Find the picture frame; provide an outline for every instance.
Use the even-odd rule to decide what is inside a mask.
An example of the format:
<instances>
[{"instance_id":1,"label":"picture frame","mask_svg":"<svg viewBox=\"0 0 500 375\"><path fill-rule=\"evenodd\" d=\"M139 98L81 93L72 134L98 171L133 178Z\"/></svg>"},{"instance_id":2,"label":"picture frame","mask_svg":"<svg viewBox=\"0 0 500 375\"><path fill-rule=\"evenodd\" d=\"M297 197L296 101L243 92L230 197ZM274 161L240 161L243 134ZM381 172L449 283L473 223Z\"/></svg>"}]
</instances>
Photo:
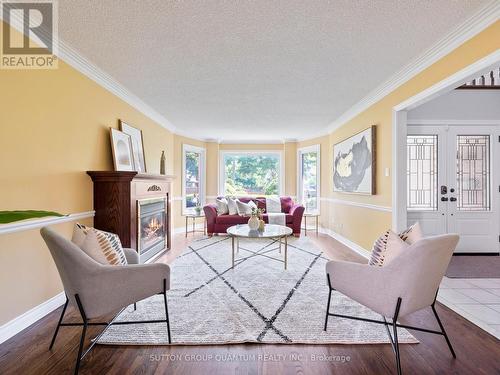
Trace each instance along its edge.
<instances>
[{"instance_id":1,"label":"picture frame","mask_svg":"<svg viewBox=\"0 0 500 375\"><path fill-rule=\"evenodd\" d=\"M114 166L115 171L134 171L135 169L132 148L131 138L129 135L122 132L114 128L110 128L110 135Z\"/></svg>"},{"instance_id":2,"label":"picture frame","mask_svg":"<svg viewBox=\"0 0 500 375\"><path fill-rule=\"evenodd\" d=\"M124 133L129 135L131 139L132 150L134 158L134 170L140 173L146 173L146 167L144 146L142 130L138 129L122 120L119 120L120 130Z\"/></svg>"},{"instance_id":3,"label":"picture frame","mask_svg":"<svg viewBox=\"0 0 500 375\"><path fill-rule=\"evenodd\" d=\"M336 192L365 195L372 195L376 194L376 126L373 125L333 145L333 191Z\"/></svg>"}]
</instances>

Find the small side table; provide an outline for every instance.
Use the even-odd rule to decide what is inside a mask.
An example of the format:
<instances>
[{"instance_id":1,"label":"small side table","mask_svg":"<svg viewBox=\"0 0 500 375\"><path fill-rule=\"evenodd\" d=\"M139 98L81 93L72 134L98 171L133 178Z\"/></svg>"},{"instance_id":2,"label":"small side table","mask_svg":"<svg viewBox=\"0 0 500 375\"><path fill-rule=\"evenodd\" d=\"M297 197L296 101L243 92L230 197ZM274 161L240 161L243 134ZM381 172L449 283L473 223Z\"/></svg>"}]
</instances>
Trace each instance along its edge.
<instances>
[{"instance_id":1,"label":"small side table","mask_svg":"<svg viewBox=\"0 0 500 375\"><path fill-rule=\"evenodd\" d=\"M194 213L189 213L191 214L185 214L185 237L187 237L189 232L190 233L201 232L206 235L206 222L205 215L202 213L198 214ZM197 230L196 227L196 219L198 218L203 218L203 230ZM192 219L192 229L188 231L188 223L189 219Z\"/></svg>"},{"instance_id":2,"label":"small side table","mask_svg":"<svg viewBox=\"0 0 500 375\"><path fill-rule=\"evenodd\" d=\"M307 218L315 218L315 229L316 235L318 234L319 222L319 213L315 212L310 212L312 213L304 213L303 217L304 219L304 227L302 228L304 231L305 236L307 236Z\"/></svg>"}]
</instances>

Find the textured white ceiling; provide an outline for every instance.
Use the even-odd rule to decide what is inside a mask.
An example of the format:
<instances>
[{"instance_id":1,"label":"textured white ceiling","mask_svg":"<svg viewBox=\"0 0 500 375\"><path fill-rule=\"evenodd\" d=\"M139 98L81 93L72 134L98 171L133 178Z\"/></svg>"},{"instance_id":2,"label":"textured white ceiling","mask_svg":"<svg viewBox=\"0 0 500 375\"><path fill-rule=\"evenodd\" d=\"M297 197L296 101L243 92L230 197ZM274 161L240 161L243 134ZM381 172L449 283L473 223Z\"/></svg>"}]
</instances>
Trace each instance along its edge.
<instances>
[{"instance_id":1,"label":"textured white ceiling","mask_svg":"<svg viewBox=\"0 0 500 375\"><path fill-rule=\"evenodd\" d=\"M102 0L97 1L59 0L59 34L61 39L114 78L165 117L181 133L200 138L219 139L226 141L247 139L264 141L269 140L303 138L320 133L339 116L394 73L473 14L487 0L377 0L291 1L163 1Z\"/></svg>"}]
</instances>

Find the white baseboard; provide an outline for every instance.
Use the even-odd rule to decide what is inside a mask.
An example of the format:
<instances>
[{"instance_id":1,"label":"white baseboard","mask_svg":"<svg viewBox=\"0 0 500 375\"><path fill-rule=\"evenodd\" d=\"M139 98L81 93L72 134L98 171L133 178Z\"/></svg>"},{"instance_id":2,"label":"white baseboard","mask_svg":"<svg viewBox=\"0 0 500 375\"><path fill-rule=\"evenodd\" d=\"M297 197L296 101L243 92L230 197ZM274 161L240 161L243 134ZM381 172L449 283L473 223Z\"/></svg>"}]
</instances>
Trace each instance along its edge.
<instances>
[{"instance_id":1,"label":"white baseboard","mask_svg":"<svg viewBox=\"0 0 500 375\"><path fill-rule=\"evenodd\" d=\"M359 245L343 236L329 229L323 227L319 227L319 232L326 234L338 241L349 248L353 251L367 259L369 259L370 255L370 253L365 249Z\"/></svg>"},{"instance_id":2,"label":"white baseboard","mask_svg":"<svg viewBox=\"0 0 500 375\"><path fill-rule=\"evenodd\" d=\"M55 296L6 323L0 327L0 344L4 342L39 320L65 303L66 299L64 291Z\"/></svg>"}]
</instances>

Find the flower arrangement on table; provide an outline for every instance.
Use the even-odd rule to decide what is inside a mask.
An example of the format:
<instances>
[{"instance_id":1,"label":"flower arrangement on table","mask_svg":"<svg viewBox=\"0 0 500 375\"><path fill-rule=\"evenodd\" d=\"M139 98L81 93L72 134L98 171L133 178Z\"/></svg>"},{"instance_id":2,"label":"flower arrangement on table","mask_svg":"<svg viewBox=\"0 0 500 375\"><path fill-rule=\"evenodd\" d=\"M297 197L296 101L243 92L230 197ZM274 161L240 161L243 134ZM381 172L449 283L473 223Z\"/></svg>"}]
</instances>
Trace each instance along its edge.
<instances>
[{"instance_id":1,"label":"flower arrangement on table","mask_svg":"<svg viewBox=\"0 0 500 375\"><path fill-rule=\"evenodd\" d=\"M262 208L252 208L251 218L249 219L248 224L250 228L250 229L255 230L264 231L265 227L265 223L263 219L263 214L266 210Z\"/></svg>"}]
</instances>

